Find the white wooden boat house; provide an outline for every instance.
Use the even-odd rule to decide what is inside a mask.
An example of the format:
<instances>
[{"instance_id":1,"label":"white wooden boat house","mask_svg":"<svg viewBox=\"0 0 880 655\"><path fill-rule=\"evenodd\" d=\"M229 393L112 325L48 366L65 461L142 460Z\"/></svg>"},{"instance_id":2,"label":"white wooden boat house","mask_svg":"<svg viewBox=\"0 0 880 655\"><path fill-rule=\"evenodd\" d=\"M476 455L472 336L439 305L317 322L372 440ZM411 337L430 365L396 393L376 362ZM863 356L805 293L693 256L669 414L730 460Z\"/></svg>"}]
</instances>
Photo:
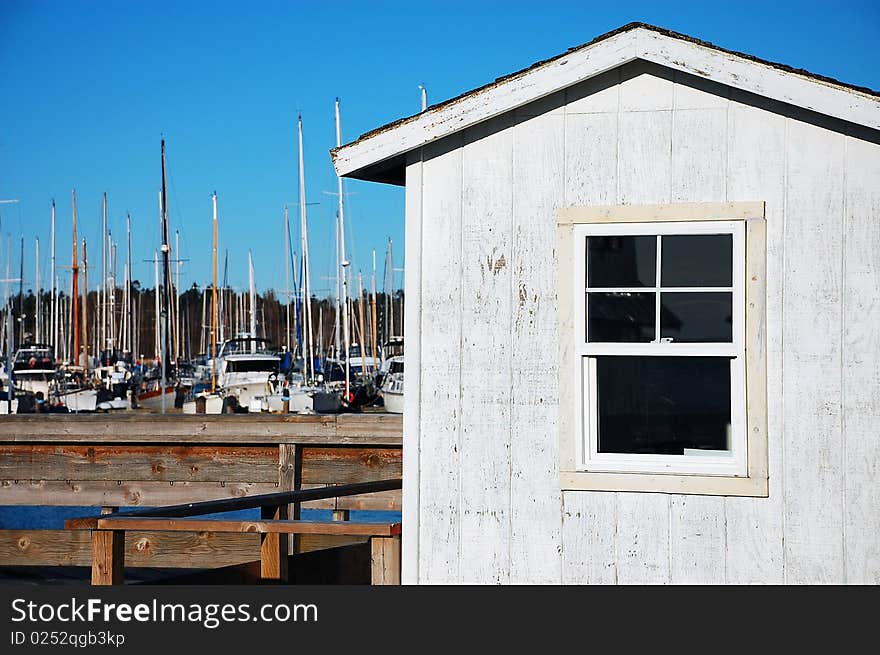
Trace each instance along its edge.
<instances>
[{"instance_id":1,"label":"white wooden boat house","mask_svg":"<svg viewBox=\"0 0 880 655\"><path fill-rule=\"evenodd\" d=\"M364 135L332 152L339 175L406 186L406 352L403 581L425 583L879 583L880 571L880 93L745 55L645 24L631 24L563 54Z\"/></svg>"}]
</instances>

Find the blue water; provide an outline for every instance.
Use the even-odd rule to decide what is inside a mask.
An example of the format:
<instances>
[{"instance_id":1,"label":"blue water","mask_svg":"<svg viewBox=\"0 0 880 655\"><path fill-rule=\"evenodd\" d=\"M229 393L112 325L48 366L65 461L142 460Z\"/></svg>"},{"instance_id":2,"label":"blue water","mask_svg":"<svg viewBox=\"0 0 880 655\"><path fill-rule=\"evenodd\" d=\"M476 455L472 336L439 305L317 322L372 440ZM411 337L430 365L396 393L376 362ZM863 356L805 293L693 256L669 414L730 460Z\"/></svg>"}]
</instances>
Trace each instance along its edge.
<instances>
[{"instance_id":1,"label":"blue water","mask_svg":"<svg viewBox=\"0 0 880 655\"><path fill-rule=\"evenodd\" d=\"M72 506L68 507L46 506L0 506L0 529L63 529L65 519L100 515L101 507L84 507ZM352 510L349 519L354 522L401 522L401 512L390 511ZM251 509L201 516L197 518L221 518L243 520L258 520L260 516L260 509ZM302 509L301 514L302 520L330 521L332 517L332 510Z\"/></svg>"}]
</instances>

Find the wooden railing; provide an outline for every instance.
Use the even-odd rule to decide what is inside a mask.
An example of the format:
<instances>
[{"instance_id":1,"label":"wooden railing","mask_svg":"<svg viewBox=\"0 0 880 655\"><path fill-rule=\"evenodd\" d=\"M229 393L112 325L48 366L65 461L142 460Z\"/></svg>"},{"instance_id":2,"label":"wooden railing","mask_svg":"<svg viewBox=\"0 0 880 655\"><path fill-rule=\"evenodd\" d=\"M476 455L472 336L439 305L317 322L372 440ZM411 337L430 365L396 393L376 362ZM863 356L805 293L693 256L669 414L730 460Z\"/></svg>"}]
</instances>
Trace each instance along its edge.
<instances>
[{"instance_id":1,"label":"wooden railing","mask_svg":"<svg viewBox=\"0 0 880 655\"><path fill-rule=\"evenodd\" d=\"M284 582L288 579L289 535L316 534L369 537L371 553L371 583L376 584L400 584L400 523L367 523L303 521L289 516L298 516L300 503L307 501L346 497L401 489L401 479L395 479L325 488L276 493L236 499L227 499L105 514L98 516L70 519L64 523L67 530L90 530L92 547L91 581L93 585L123 584L124 578L124 553L125 533L130 530L171 532L256 533L260 534L260 576L262 580ZM191 517L255 508L261 508L261 520L195 519Z\"/></svg>"},{"instance_id":2,"label":"wooden railing","mask_svg":"<svg viewBox=\"0 0 880 655\"><path fill-rule=\"evenodd\" d=\"M402 424L400 416L387 414L202 416L142 414L136 412L122 415L30 415L0 417L0 505L92 506L111 513L120 508L157 507L222 499L246 499L261 495L399 478L402 474ZM216 569L253 561L261 540L259 533L138 530L125 530L125 558L127 567ZM0 566L91 566L92 546L89 530L0 529ZM333 509L335 518L345 518L350 510L401 510L401 490L392 490L351 496L321 495L300 503L303 509ZM313 534L302 532L291 538L291 552L303 553L364 541L366 537L332 533Z\"/></svg>"}]
</instances>

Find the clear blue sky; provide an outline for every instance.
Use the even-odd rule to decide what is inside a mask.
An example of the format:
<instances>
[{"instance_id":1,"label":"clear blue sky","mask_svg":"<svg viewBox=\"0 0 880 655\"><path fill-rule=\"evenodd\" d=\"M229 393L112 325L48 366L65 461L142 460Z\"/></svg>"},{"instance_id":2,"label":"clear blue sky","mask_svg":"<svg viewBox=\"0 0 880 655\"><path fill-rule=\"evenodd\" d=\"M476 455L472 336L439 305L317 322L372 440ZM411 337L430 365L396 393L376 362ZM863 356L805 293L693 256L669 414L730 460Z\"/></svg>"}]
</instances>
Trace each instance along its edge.
<instances>
[{"instance_id":1,"label":"clear blue sky","mask_svg":"<svg viewBox=\"0 0 880 655\"><path fill-rule=\"evenodd\" d=\"M328 151L335 144L333 105L336 95L342 99L343 141L419 109L419 83L425 83L432 104L554 55L631 21L649 22L730 48L879 90L880 2L560 2L177 2L0 0L0 199L19 198L18 205L0 205L3 234L26 238L26 279L33 286L34 237L40 237L43 271L48 271L49 209L53 196L58 203L58 264L70 265L70 190L77 189L79 223L90 244L90 262L99 262L101 192L109 193L110 225L114 235L124 239L125 213L131 212L134 224L134 276L152 287L152 264L143 263L159 244L157 194L160 183L160 136L167 138L171 227L180 230L184 285L211 280L211 191L219 193L222 249L230 249L230 284L247 285L247 249L253 249L258 287L284 287L284 267L281 240L282 205L289 202L293 224L297 226L296 114L303 113L307 199L309 216L313 287L329 289L333 266L333 227L336 183ZM376 248L380 280L387 238L394 239L396 266L403 266L403 189L354 181L347 183L349 226L354 268L369 275L371 250ZM0 269L5 272L5 240Z\"/></svg>"}]
</instances>

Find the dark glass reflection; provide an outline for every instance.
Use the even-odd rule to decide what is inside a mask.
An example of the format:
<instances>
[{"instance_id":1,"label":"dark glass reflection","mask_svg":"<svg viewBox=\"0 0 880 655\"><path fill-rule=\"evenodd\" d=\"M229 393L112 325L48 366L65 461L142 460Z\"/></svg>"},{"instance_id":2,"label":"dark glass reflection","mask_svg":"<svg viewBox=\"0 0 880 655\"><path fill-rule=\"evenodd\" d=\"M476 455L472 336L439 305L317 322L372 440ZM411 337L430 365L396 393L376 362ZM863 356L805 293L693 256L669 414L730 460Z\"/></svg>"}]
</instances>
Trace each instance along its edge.
<instances>
[{"instance_id":1,"label":"dark glass reflection","mask_svg":"<svg viewBox=\"0 0 880 655\"><path fill-rule=\"evenodd\" d=\"M675 235L662 237L661 287L681 287L704 286L732 287L732 235L727 234L719 235Z\"/></svg>"},{"instance_id":2,"label":"dark glass reflection","mask_svg":"<svg viewBox=\"0 0 880 655\"><path fill-rule=\"evenodd\" d=\"M655 337L655 313L656 293L596 293L588 293L587 312L587 339L591 342L651 342Z\"/></svg>"},{"instance_id":3,"label":"dark glass reflection","mask_svg":"<svg viewBox=\"0 0 880 655\"><path fill-rule=\"evenodd\" d=\"M654 287L656 278L656 236L592 236L587 239L587 251L588 271L587 286L594 288L608 287L613 288Z\"/></svg>"},{"instance_id":4,"label":"dark glass reflection","mask_svg":"<svg viewBox=\"0 0 880 655\"><path fill-rule=\"evenodd\" d=\"M661 297L661 338L670 338L675 342L732 342L732 292L662 292Z\"/></svg>"},{"instance_id":5,"label":"dark glass reflection","mask_svg":"<svg viewBox=\"0 0 880 655\"><path fill-rule=\"evenodd\" d=\"M729 450L728 434L731 421L730 376L730 359L718 357L616 357L597 357L598 417L598 451L604 453L661 454L682 455L685 449Z\"/></svg>"}]
</instances>

